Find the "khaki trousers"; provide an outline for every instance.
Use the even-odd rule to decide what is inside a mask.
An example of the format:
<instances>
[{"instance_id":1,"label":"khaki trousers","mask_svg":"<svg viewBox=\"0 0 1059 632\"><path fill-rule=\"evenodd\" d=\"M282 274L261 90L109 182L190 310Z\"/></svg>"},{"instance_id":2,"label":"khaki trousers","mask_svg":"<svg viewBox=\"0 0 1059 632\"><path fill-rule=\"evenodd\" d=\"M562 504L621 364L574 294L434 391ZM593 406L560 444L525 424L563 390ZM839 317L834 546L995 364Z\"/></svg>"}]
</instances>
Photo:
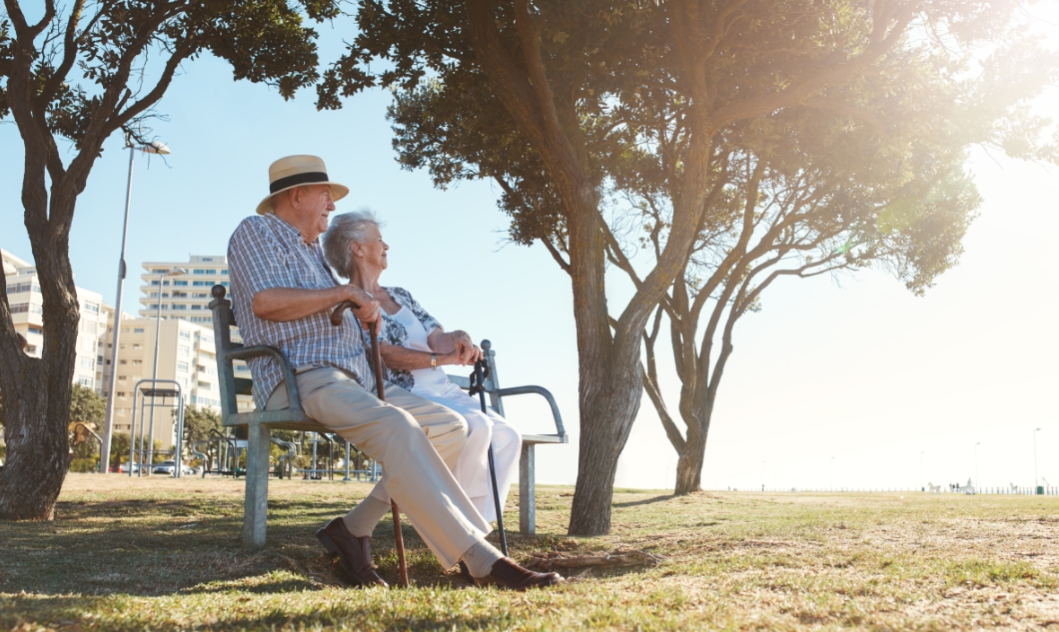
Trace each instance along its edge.
<instances>
[{"instance_id":1,"label":"khaki trousers","mask_svg":"<svg viewBox=\"0 0 1059 632\"><path fill-rule=\"evenodd\" d=\"M466 422L462 417L445 407L416 396L399 387L391 386L385 390L386 402L379 400L343 371L331 366L301 372L295 377L305 414L344 438L382 465L383 476L370 495L388 503L392 496L445 568L453 566L468 550L491 530L454 478L447 463L455 466L467 436ZM266 409L283 409L289 406L286 386L282 382L269 398Z\"/></svg>"}]
</instances>

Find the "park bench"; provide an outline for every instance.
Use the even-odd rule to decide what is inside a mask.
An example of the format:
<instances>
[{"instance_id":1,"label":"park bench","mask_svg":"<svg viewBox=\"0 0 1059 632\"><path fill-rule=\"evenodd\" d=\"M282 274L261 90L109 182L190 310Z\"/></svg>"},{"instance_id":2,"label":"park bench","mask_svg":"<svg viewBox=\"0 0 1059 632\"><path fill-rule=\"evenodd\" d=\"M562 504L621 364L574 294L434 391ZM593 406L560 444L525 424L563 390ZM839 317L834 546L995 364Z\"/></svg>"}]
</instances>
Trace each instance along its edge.
<instances>
[{"instance_id":1,"label":"park bench","mask_svg":"<svg viewBox=\"0 0 1059 632\"><path fill-rule=\"evenodd\" d=\"M231 328L237 324L224 285L215 285L212 289L213 300L209 305L212 310L223 426L244 428L247 436L243 537L243 547L252 550L264 546L266 539L267 503L271 429L281 429L314 432L330 432L327 427L306 416L302 409L292 367L282 352L271 346L246 346L231 341ZM499 388L494 352L489 341L485 340L481 344L489 376L483 383L492 408L503 416L503 398L525 394L537 394L543 396L549 404L556 428L556 434L523 434L519 473L519 526L521 534L528 535L535 533L535 446L568 442L558 407L551 393L539 386ZM269 355L279 362L288 390L289 408L281 410L238 412L237 396L251 394L252 379L235 377L233 361ZM449 375L449 380L464 389L470 388L470 378Z\"/></svg>"}]
</instances>

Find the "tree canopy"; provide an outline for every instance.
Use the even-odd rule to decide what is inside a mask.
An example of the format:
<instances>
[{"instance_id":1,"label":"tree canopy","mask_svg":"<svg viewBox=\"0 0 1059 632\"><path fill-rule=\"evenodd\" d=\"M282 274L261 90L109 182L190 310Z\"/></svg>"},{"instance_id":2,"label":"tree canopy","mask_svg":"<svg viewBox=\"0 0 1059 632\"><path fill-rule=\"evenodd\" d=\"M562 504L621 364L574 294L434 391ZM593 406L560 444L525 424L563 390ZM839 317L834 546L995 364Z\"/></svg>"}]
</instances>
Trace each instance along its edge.
<instances>
[{"instance_id":1,"label":"tree canopy","mask_svg":"<svg viewBox=\"0 0 1059 632\"><path fill-rule=\"evenodd\" d=\"M338 107L342 98L374 85L397 89L391 112L399 161L409 169L425 167L441 188L461 179L491 178L503 190L498 204L511 218L510 237L521 244L539 240L571 277L579 345L581 443L571 533L589 534L607 531L614 469L639 405L642 336L657 330L650 317L661 304L684 363L711 363L696 350L698 314L709 303L751 310L772 277L871 265L887 265L915 291L922 292L959 255L959 241L978 201L960 166L968 143L988 143L1025 158L1055 155L1035 134L1045 122L1030 113L1025 99L1054 75L1054 66L1017 21L1022 2L792 0L781 2L745 0L636 2L537 1L389 2L366 0L357 13L360 30L343 59L326 72L318 94L320 107ZM606 265L631 277L635 292L626 304L608 300ZM776 258L786 272L762 264Z\"/></svg>"}]
</instances>

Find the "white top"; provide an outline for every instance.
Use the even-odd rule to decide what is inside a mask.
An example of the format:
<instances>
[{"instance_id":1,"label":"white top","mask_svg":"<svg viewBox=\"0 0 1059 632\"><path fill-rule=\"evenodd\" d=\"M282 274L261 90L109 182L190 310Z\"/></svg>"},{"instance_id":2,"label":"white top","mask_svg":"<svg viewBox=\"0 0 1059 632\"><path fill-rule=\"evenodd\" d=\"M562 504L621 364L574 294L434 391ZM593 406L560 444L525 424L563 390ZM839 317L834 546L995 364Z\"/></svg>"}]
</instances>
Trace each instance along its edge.
<instances>
[{"instance_id":1,"label":"white top","mask_svg":"<svg viewBox=\"0 0 1059 632\"><path fill-rule=\"evenodd\" d=\"M406 307L402 306L398 312L389 316L400 324L407 330L407 340L403 346L410 349L432 353L428 343L428 333L414 313ZM445 391L448 381L446 374L440 368L436 369L427 368L410 371L414 379L414 386L411 392L431 392L440 393Z\"/></svg>"}]
</instances>

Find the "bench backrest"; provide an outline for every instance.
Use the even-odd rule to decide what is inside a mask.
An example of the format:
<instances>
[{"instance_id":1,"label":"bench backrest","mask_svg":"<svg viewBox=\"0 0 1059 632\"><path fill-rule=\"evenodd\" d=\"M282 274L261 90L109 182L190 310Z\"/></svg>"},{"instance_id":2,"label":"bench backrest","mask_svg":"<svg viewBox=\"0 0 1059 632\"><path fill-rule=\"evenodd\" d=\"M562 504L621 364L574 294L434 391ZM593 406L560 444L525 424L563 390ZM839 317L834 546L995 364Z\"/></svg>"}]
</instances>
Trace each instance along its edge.
<instances>
[{"instance_id":1,"label":"bench backrest","mask_svg":"<svg viewBox=\"0 0 1059 632\"><path fill-rule=\"evenodd\" d=\"M272 427L308 431L328 432L327 428L306 416L302 410L293 371L287 358L277 348L265 346L246 347L231 340L231 327L236 326L236 319L229 300L225 298L227 288L216 284L211 291L214 299L209 305L212 310L219 384L221 392L222 419L225 426L242 426L255 423L262 423ZM273 411L258 411L239 413L236 396L251 393L252 383L251 378L236 378L232 360L242 360L261 355L271 355L279 362L283 370L291 404L289 409ZM557 431L556 435L533 435L533 437L553 437L547 441L564 443L568 440L556 402L547 390L538 386L500 388L495 358L496 354L489 340L483 340L481 344L488 375L483 384L489 399L489 405L501 416L505 415L502 400L505 395L537 394L545 397L551 408ZM448 380L466 391L471 386L469 377L448 375Z\"/></svg>"}]
</instances>

